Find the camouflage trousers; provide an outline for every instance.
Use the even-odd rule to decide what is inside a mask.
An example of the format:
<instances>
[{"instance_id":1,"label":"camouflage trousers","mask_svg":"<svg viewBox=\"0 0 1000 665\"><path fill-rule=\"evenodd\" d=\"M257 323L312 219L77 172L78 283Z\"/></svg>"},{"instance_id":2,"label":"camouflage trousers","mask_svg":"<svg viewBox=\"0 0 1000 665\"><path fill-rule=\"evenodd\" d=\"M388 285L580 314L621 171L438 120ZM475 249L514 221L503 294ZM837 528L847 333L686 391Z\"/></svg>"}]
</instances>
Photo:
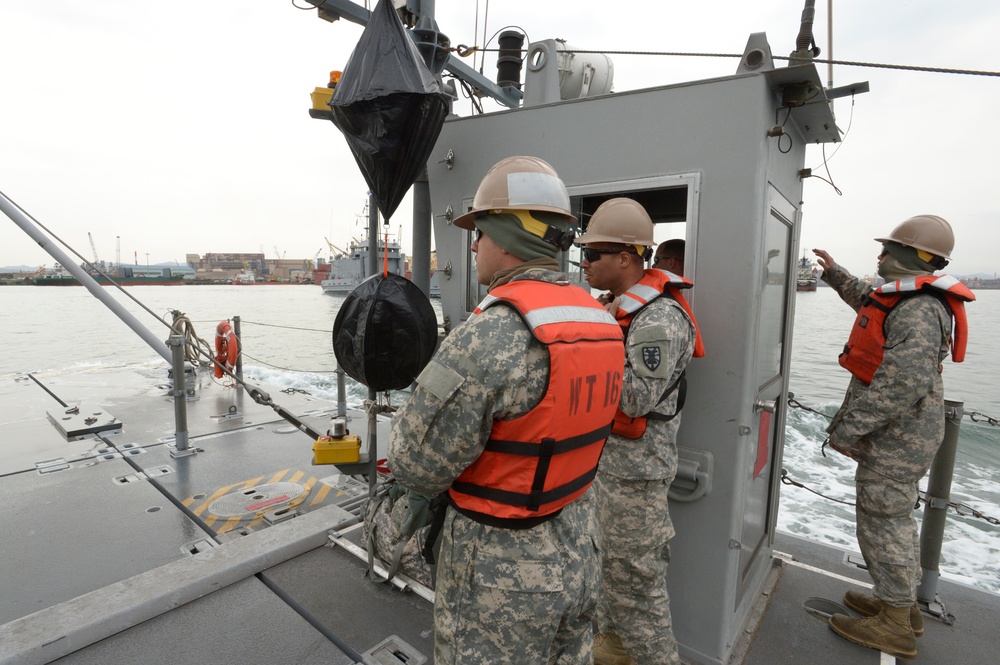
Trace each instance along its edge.
<instances>
[{"instance_id":1,"label":"camouflage trousers","mask_svg":"<svg viewBox=\"0 0 1000 665\"><path fill-rule=\"evenodd\" d=\"M917 482L898 482L859 465L855 477L857 498L856 507L857 539L869 572L874 582L874 596L893 606L911 606L916 600L916 588L920 581L919 548L919 533L913 512L918 495Z\"/></svg>"},{"instance_id":2,"label":"camouflage trousers","mask_svg":"<svg viewBox=\"0 0 1000 665\"><path fill-rule=\"evenodd\" d=\"M600 573L600 557L594 505L589 493L563 509L560 515L531 529L516 530L482 525L449 507L442 530L435 588L435 665L502 663L581 665L593 663L593 623Z\"/></svg>"},{"instance_id":3,"label":"camouflage trousers","mask_svg":"<svg viewBox=\"0 0 1000 665\"><path fill-rule=\"evenodd\" d=\"M668 510L669 480L641 480L623 479L598 471L594 486L603 543L603 571L595 630L617 634L631 657L640 665L668 664L679 665L678 647L673 633L666 578L670 555L668 541L675 534Z\"/></svg>"}]
</instances>

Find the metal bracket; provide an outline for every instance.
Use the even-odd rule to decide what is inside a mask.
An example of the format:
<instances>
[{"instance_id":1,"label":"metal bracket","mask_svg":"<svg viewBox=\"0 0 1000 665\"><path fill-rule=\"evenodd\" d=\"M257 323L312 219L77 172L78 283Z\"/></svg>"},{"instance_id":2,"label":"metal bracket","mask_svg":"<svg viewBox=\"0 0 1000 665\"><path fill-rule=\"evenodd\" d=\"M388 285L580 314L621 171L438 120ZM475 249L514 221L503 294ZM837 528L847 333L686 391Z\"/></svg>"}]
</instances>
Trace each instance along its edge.
<instances>
[{"instance_id":1,"label":"metal bracket","mask_svg":"<svg viewBox=\"0 0 1000 665\"><path fill-rule=\"evenodd\" d=\"M844 564L864 570L868 570L867 565L864 561L863 557L857 554L847 553L844 557Z\"/></svg>"},{"instance_id":2,"label":"metal bracket","mask_svg":"<svg viewBox=\"0 0 1000 665\"><path fill-rule=\"evenodd\" d=\"M954 406L946 404L945 409L945 415L946 419L953 420L961 420L964 414L964 409L962 405Z\"/></svg>"},{"instance_id":3,"label":"metal bracket","mask_svg":"<svg viewBox=\"0 0 1000 665\"><path fill-rule=\"evenodd\" d=\"M34 463L38 473L42 474L54 472L70 468L70 464L63 458L52 458L54 459L45 460Z\"/></svg>"},{"instance_id":4,"label":"metal bracket","mask_svg":"<svg viewBox=\"0 0 1000 665\"><path fill-rule=\"evenodd\" d=\"M693 502L709 494L711 489L714 461L714 456L707 451L678 447L678 463L676 475L669 489L669 500L688 503Z\"/></svg>"},{"instance_id":5,"label":"metal bracket","mask_svg":"<svg viewBox=\"0 0 1000 665\"><path fill-rule=\"evenodd\" d=\"M230 405L228 412L224 414L216 415L211 416L212 419L218 422L234 419L241 418L244 416L238 409L235 405Z\"/></svg>"},{"instance_id":6,"label":"metal bracket","mask_svg":"<svg viewBox=\"0 0 1000 665\"><path fill-rule=\"evenodd\" d=\"M455 155L453 149L449 149L446 155L445 159L439 161L438 163L445 163L448 170L452 170L454 167ZM448 215L447 217L450 222L451 216L451 207L449 206Z\"/></svg>"},{"instance_id":7,"label":"metal bracket","mask_svg":"<svg viewBox=\"0 0 1000 665\"><path fill-rule=\"evenodd\" d=\"M270 525L272 525L289 520L298 516L298 511L290 507L285 507L274 511L266 513L263 516L264 521Z\"/></svg>"}]
</instances>

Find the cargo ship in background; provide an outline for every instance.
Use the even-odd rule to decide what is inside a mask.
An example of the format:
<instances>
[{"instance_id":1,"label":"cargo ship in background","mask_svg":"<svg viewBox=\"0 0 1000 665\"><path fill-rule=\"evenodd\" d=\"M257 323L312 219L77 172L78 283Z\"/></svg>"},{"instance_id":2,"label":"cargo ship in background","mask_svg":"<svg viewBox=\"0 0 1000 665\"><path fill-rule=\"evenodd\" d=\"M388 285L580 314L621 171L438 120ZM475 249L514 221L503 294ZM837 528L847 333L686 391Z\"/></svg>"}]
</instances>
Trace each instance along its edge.
<instances>
[{"instance_id":1,"label":"cargo ship in background","mask_svg":"<svg viewBox=\"0 0 1000 665\"><path fill-rule=\"evenodd\" d=\"M796 292L814 292L817 288L819 271L815 264L808 259L804 254L799 262L798 267L796 286Z\"/></svg>"},{"instance_id":2,"label":"cargo ship in background","mask_svg":"<svg viewBox=\"0 0 1000 665\"><path fill-rule=\"evenodd\" d=\"M359 240L352 239L346 252L326 240L333 253L328 263L318 264L314 270L314 281L321 285L324 293L334 295L347 295L369 276L369 243L367 239ZM378 242L379 254L377 258L379 272L386 266L389 273L411 278L409 262L399 243L390 237L387 244L385 238L380 238ZM440 297L440 291L434 271L431 276L430 297ZM385 250L388 246L388 262L385 264Z\"/></svg>"},{"instance_id":3,"label":"cargo ship in background","mask_svg":"<svg viewBox=\"0 0 1000 665\"><path fill-rule=\"evenodd\" d=\"M322 280L321 285L324 293L345 295L351 292L365 279L371 275L368 274L369 240L365 239L360 241L352 239L347 252L336 256L329 263L330 267L328 276ZM379 250L378 261L379 271L383 269L386 250L388 254L387 269L389 273L405 276L408 269L406 256L398 242L390 238L387 245L385 240L380 238L377 244Z\"/></svg>"},{"instance_id":4,"label":"cargo ship in background","mask_svg":"<svg viewBox=\"0 0 1000 665\"><path fill-rule=\"evenodd\" d=\"M89 273L97 283L106 286L114 283L123 286L146 285L180 285L185 283L185 274L176 274L168 267L161 268L159 276L147 273L137 274L130 266L119 266L109 277L106 273L91 271ZM38 274L32 278L31 283L38 286L78 286L82 283L68 271L59 264L55 264L52 269L44 269Z\"/></svg>"}]
</instances>

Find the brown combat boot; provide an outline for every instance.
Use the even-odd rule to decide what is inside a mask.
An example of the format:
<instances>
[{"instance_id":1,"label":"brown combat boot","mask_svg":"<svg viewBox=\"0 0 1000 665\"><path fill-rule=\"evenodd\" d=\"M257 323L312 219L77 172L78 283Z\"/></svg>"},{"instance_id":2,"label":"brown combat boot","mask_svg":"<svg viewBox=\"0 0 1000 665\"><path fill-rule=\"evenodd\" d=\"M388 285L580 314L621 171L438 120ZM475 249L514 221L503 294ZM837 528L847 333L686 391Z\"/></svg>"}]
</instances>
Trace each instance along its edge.
<instances>
[{"instance_id":1,"label":"brown combat boot","mask_svg":"<svg viewBox=\"0 0 1000 665\"><path fill-rule=\"evenodd\" d=\"M874 616L879 613L883 604L882 601L869 594L848 590L844 596L844 603L850 608L864 616ZM924 630L924 618L916 602L910 609L909 619L911 627L916 637L922 637Z\"/></svg>"},{"instance_id":2,"label":"brown combat boot","mask_svg":"<svg viewBox=\"0 0 1000 665\"><path fill-rule=\"evenodd\" d=\"M617 634L611 633L600 633L595 637L594 652L594 665L636 665L635 661L630 657L624 648L620 638Z\"/></svg>"},{"instance_id":3,"label":"brown combat boot","mask_svg":"<svg viewBox=\"0 0 1000 665\"><path fill-rule=\"evenodd\" d=\"M860 645L878 650L893 656L910 660L916 656L916 639L909 622L910 607L895 607L883 604L878 615L861 618L852 618L842 614L834 614L829 621L830 628L839 635Z\"/></svg>"}]
</instances>

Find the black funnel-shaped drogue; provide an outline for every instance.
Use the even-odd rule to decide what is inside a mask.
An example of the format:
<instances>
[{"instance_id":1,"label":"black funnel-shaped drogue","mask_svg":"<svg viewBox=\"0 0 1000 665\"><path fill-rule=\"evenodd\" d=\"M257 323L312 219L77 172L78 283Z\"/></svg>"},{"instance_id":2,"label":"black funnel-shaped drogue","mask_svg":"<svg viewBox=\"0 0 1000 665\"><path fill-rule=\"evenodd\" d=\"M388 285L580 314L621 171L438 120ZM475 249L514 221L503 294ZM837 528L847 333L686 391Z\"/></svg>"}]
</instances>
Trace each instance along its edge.
<instances>
[{"instance_id":1,"label":"black funnel-shaped drogue","mask_svg":"<svg viewBox=\"0 0 1000 665\"><path fill-rule=\"evenodd\" d=\"M448 110L448 100L401 23L390 0L380 0L344 70L330 104L333 122L344 135L384 218L388 220L425 165L443 126Z\"/></svg>"},{"instance_id":2,"label":"black funnel-shaped drogue","mask_svg":"<svg viewBox=\"0 0 1000 665\"><path fill-rule=\"evenodd\" d=\"M338 364L350 377L376 391L404 389L411 384L431 359L437 343L437 320L433 307L423 292L413 283L401 276L393 274L379 274L366 279L354 289L341 306L334 323L332 342Z\"/></svg>"}]
</instances>

